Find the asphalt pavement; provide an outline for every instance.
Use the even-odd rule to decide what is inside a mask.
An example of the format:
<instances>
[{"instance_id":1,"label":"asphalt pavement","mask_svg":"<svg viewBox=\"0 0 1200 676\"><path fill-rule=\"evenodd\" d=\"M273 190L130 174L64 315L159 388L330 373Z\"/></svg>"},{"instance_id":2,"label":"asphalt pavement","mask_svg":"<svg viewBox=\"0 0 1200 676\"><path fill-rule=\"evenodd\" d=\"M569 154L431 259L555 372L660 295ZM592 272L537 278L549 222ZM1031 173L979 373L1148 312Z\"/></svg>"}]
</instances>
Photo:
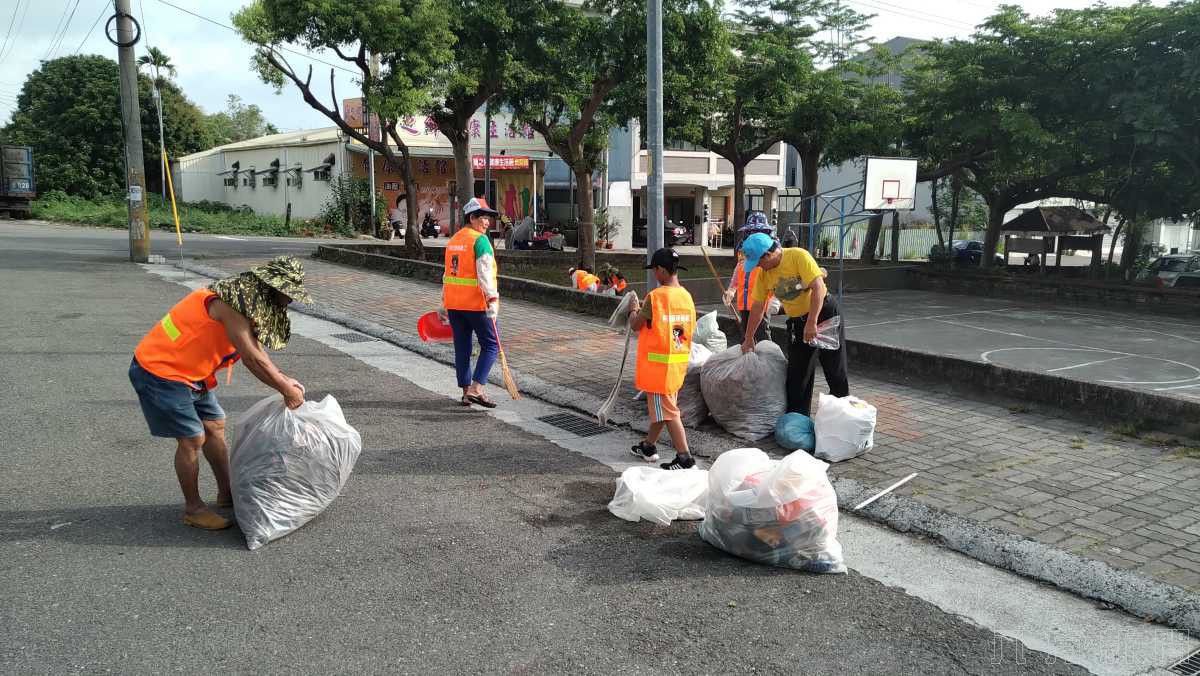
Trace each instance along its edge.
<instances>
[{"instance_id":1,"label":"asphalt pavement","mask_svg":"<svg viewBox=\"0 0 1200 676\"><path fill-rule=\"evenodd\" d=\"M245 672L466 672L695 673L769 671L781 673L1082 673L1082 669L1033 651L998 650L994 633L863 575L812 576L754 565L719 553L696 537L694 523L665 528L619 521L603 509L613 490L613 470L318 343L299 336L276 358L282 369L305 383L312 397L333 393L364 438L364 451L343 495L329 510L296 533L249 553L237 529L211 534L180 525L180 498L171 468L172 442L149 437L126 376L132 347L185 289L147 274L82 235L65 246L6 236L0 254L0 346L10 357L0 381L0 412L6 443L0 458L0 671L7 673L224 671ZM231 419L269 392L240 368L232 385L218 390ZM201 493L213 499L212 481L205 475Z\"/></svg>"}]
</instances>

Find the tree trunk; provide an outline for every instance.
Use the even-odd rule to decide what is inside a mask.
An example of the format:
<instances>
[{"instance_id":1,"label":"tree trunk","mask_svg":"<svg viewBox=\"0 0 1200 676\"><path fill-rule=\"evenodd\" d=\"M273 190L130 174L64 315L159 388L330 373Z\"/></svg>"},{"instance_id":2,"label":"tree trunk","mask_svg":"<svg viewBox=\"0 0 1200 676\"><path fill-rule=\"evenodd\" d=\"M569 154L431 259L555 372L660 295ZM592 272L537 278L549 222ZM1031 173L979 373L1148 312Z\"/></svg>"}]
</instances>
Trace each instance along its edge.
<instances>
[{"instance_id":1,"label":"tree trunk","mask_svg":"<svg viewBox=\"0 0 1200 676\"><path fill-rule=\"evenodd\" d=\"M940 209L938 205L938 185L941 179L934 179L931 184L931 211L934 218L935 233L939 244L945 252L946 243L941 230L942 224L942 218Z\"/></svg>"},{"instance_id":2,"label":"tree trunk","mask_svg":"<svg viewBox=\"0 0 1200 676\"><path fill-rule=\"evenodd\" d=\"M898 211L892 211L892 231L891 254L891 261L894 263L899 263L900 257L900 228Z\"/></svg>"},{"instance_id":3,"label":"tree trunk","mask_svg":"<svg viewBox=\"0 0 1200 676\"><path fill-rule=\"evenodd\" d=\"M951 208L951 212L949 216L948 232L952 234L958 225L960 200L962 185L956 178L951 180L951 189L952 193ZM950 244L953 244L951 240Z\"/></svg>"},{"instance_id":4,"label":"tree trunk","mask_svg":"<svg viewBox=\"0 0 1200 676\"><path fill-rule=\"evenodd\" d=\"M739 156L736 161L730 160L733 166L734 176L734 189L733 193L734 207L732 230L736 233L737 229L744 225L746 216L745 195L745 164Z\"/></svg>"},{"instance_id":5,"label":"tree trunk","mask_svg":"<svg viewBox=\"0 0 1200 676\"><path fill-rule=\"evenodd\" d=\"M987 202L989 211L988 222L988 228L986 232L981 261L981 266L985 269L991 269L997 248L1000 231L1003 224L1004 216L1008 209L1008 204L998 197L994 196Z\"/></svg>"},{"instance_id":6,"label":"tree trunk","mask_svg":"<svg viewBox=\"0 0 1200 676\"><path fill-rule=\"evenodd\" d=\"M410 158L405 151L399 163L402 180L405 187L405 203L407 215L407 220L405 236L405 250L412 258L419 259L423 258L423 243L420 238L419 207L417 196L417 187Z\"/></svg>"},{"instance_id":7,"label":"tree trunk","mask_svg":"<svg viewBox=\"0 0 1200 676\"><path fill-rule=\"evenodd\" d=\"M573 168L578 196L577 202L579 213L577 224L577 231L579 260L581 264L595 270L596 260L592 183L590 167Z\"/></svg>"},{"instance_id":8,"label":"tree trunk","mask_svg":"<svg viewBox=\"0 0 1200 676\"><path fill-rule=\"evenodd\" d=\"M868 224L868 228L865 236L862 250L860 254L860 260L864 262L874 264L876 261L876 251L878 247L883 225L883 214L881 213L870 217Z\"/></svg>"},{"instance_id":9,"label":"tree trunk","mask_svg":"<svg viewBox=\"0 0 1200 676\"><path fill-rule=\"evenodd\" d=\"M451 218L451 223L462 224L461 210L474 196L474 175L471 156L471 142L467 125L463 125L461 129L443 126L440 130L451 142L455 164L457 214L452 209ZM495 205L489 205L494 209Z\"/></svg>"},{"instance_id":10,"label":"tree trunk","mask_svg":"<svg viewBox=\"0 0 1200 676\"><path fill-rule=\"evenodd\" d=\"M1113 233L1107 260L1107 264L1111 266L1113 260L1116 244L1126 223L1126 220L1123 216L1119 221L1118 226ZM1108 273L1106 269L1105 274L1106 279L1108 277Z\"/></svg>"},{"instance_id":11,"label":"tree trunk","mask_svg":"<svg viewBox=\"0 0 1200 676\"><path fill-rule=\"evenodd\" d=\"M1120 264L1120 269L1123 279L1130 282L1130 274L1139 257L1145 230L1145 223L1137 221L1136 216L1131 216L1126 224L1126 232L1122 258Z\"/></svg>"}]
</instances>

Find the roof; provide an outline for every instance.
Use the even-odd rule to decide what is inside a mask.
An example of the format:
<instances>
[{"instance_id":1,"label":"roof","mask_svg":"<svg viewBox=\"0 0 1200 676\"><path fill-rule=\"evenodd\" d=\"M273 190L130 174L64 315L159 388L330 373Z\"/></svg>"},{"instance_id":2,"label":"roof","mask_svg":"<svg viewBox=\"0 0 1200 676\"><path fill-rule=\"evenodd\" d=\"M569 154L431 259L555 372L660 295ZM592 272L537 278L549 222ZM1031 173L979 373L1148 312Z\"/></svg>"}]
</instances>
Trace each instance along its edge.
<instances>
[{"instance_id":1,"label":"roof","mask_svg":"<svg viewBox=\"0 0 1200 676\"><path fill-rule=\"evenodd\" d=\"M1077 207L1071 206L1051 206L1031 209L1001 226L1001 232L1011 233L1046 234L1069 236L1086 236L1109 232L1110 228L1088 213Z\"/></svg>"},{"instance_id":2,"label":"roof","mask_svg":"<svg viewBox=\"0 0 1200 676\"><path fill-rule=\"evenodd\" d=\"M288 146L299 146L316 145L332 142L336 142L340 139L339 129L334 126L321 128L274 134L222 145L178 158L180 160L195 159L220 152L229 151L241 151L265 148L276 148Z\"/></svg>"}]
</instances>

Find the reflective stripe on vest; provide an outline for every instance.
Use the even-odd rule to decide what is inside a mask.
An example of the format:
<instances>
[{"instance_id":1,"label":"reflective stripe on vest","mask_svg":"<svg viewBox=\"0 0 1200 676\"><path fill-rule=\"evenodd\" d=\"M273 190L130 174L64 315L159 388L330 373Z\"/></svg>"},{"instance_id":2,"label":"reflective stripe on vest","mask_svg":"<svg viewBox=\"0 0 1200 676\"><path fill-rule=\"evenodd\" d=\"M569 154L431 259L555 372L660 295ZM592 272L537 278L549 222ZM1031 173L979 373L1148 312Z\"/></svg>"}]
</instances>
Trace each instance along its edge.
<instances>
[{"instance_id":1,"label":"reflective stripe on vest","mask_svg":"<svg viewBox=\"0 0 1200 676\"><path fill-rule=\"evenodd\" d=\"M643 327L638 336L637 368L635 376L635 386L644 392L658 394L673 394L681 388L688 367L695 324L695 309L691 296L684 288L663 286L655 289L648 294L645 302L653 312L650 324Z\"/></svg>"},{"instance_id":2,"label":"reflective stripe on vest","mask_svg":"<svg viewBox=\"0 0 1200 676\"><path fill-rule=\"evenodd\" d=\"M208 316L208 303L217 295L208 289L200 289L190 293L170 310L142 339L135 350L135 358L144 370L162 379L186 383L194 388L201 381L210 389L216 387L215 372L221 368L231 367L240 357L229 339L224 325Z\"/></svg>"},{"instance_id":3,"label":"reflective stripe on vest","mask_svg":"<svg viewBox=\"0 0 1200 676\"><path fill-rule=\"evenodd\" d=\"M465 278L445 276L443 278L443 283L446 284L466 286L473 286L477 287L479 283L477 278Z\"/></svg>"}]
</instances>

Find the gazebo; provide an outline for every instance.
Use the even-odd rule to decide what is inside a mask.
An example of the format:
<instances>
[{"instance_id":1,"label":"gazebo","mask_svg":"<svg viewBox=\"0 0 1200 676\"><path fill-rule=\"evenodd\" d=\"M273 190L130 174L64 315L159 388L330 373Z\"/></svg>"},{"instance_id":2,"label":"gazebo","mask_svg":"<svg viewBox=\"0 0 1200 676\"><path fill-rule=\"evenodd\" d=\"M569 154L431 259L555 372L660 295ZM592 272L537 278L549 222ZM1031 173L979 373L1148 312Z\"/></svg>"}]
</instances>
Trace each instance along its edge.
<instances>
[{"instance_id":1,"label":"gazebo","mask_svg":"<svg viewBox=\"0 0 1200 676\"><path fill-rule=\"evenodd\" d=\"M1031 209L1003 225L1001 231L1004 237L1006 266L1011 252L1023 253L1040 256L1040 270L1043 275L1046 271L1046 260L1049 254L1056 253L1056 267L1060 267L1063 250L1088 250L1092 252L1092 269L1098 271L1101 264L1104 236L1112 230L1090 214L1075 206L1052 206Z\"/></svg>"}]
</instances>

